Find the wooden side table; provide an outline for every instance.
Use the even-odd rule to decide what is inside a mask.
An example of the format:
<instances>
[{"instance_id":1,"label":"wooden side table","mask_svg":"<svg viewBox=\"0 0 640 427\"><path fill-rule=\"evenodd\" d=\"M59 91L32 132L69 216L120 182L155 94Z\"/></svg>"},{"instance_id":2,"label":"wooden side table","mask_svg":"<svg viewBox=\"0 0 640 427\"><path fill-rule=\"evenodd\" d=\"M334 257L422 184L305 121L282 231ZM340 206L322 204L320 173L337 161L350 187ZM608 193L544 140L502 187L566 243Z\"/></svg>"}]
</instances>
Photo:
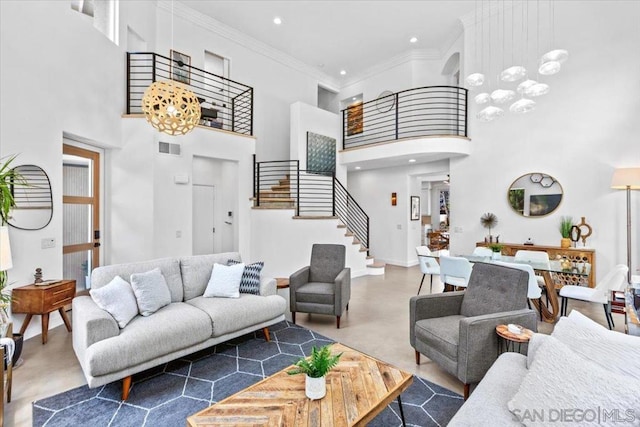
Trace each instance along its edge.
<instances>
[{"instance_id":1,"label":"wooden side table","mask_svg":"<svg viewBox=\"0 0 640 427\"><path fill-rule=\"evenodd\" d=\"M275 278L277 285L277 289L282 289L289 288L289 278L284 278L280 277L282 278Z\"/></svg>"},{"instance_id":2,"label":"wooden side table","mask_svg":"<svg viewBox=\"0 0 640 427\"><path fill-rule=\"evenodd\" d=\"M504 324L496 326L496 332L499 337L498 350L498 355L502 354L502 344L504 344L505 350L507 352L512 351L516 351L520 354L522 343L528 343L533 335L533 331L526 328L522 328L522 333L518 334L515 334L509 331L507 325ZM516 348L516 343L517 345L517 351Z\"/></svg>"},{"instance_id":3,"label":"wooden side table","mask_svg":"<svg viewBox=\"0 0 640 427\"><path fill-rule=\"evenodd\" d=\"M13 313L23 313L27 314L19 333L24 334L34 314L42 316L42 345L47 343L49 323L49 314L54 311L58 310L68 331L72 331L71 323L64 310L64 306L70 304L76 293L76 280L62 280L45 286L32 284L16 288L12 291L13 295L12 310Z\"/></svg>"}]
</instances>

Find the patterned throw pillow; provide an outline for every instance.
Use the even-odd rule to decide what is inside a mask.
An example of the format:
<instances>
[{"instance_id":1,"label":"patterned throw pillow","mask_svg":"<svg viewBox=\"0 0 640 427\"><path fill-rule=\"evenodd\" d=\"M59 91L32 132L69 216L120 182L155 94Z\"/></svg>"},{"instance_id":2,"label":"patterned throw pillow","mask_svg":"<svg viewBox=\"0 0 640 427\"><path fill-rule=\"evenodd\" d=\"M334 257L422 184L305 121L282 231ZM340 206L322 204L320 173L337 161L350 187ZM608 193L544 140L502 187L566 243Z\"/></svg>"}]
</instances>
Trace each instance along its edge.
<instances>
[{"instance_id":1,"label":"patterned throw pillow","mask_svg":"<svg viewBox=\"0 0 640 427\"><path fill-rule=\"evenodd\" d=\"M246 264L244 270L241 280L239 292L244 293L259 295L260 293L260 277L261 271L264 266L264 262L257 262L250 264ZM241 262L234 260L228 260L228 265L233 265L240 264Z\"/></svg>"}]
</instances>

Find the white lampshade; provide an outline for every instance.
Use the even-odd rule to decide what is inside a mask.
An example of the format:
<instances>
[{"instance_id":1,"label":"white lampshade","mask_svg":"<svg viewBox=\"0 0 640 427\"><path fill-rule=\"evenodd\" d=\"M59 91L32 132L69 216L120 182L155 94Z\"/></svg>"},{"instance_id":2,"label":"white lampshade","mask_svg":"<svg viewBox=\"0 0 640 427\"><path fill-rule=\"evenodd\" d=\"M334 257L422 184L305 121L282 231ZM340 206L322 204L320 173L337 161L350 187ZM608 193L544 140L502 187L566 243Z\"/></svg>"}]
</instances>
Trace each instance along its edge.
<instances>
[{"instance_id":1,"label":"white lampshade","mask_svg":"<svg viewBox=\"0 0 640 427\"><path fill-rule=\"evenodd\" d=\"M627 187L633 190L640 190L640 167L636 168L619 168L615 170L613 175L611 184L611 188L616 189L627 189Z\"/></svg>"},{"instance_id":2,"label":"white lampshade","mask_svg":"<svg viewBox=\"0 0 640 427\"><path fill-rule=\"evenodd\" d=\"M480 105L485 104L491 100L490 95L486 92L482 92L475 96L474 99L476 103L476 104Z\"/></svg>"},{"instance_id":3,"label":"white lampshade","mask_svg":"<svg viewBox=\"0 0 640 427\"><path fill-rule=\"evenodd\" d=\"M504 114L504 109L494 106L488 106L479 112L476 117L480 120L485 122L489 122L494 120L500 117Z\"/></svg>"},{"instance_id":4,"label":"white lampshade","mask_svg":"<svg viewBox=\"0 0 640 427\"><path fill-rule=\"evenodd\" d=\"M501 72L500 77L502 81L509 82L514 82L524 77L528 71L522 66L515 66L508 67L508 68Z\"/></svg>"},{"instance_id":5,"label":"white lampshade","mask_svg":"<svg viewBox=\"0 0 640 427\"><path fill-rule=\"evenodd\" d=\"M561 63L565 62L568 58L569 54L567 50L563 49L554 49L544 54L542 57L543 62L555 61Z\"/></svg>"},{"instance_id":6,"label":"white lampshade","mask_svg":"<svg viewBox=\"0 0 640 427\"><path fill-rule=\"evenodd\" d=\"M515 97L515 93L513 90L497 89L491 93L491 98L495 103L502 104L507 102L511 100Z\"/></svg>"},{"instance_id":7,"label":"white lampshade","mask_svg":"<svg viewBox=\"0 0 640 427\"><path fill-rule=\"evenodd\" d=\"M8 226L2 226L0 229L0 271L5 271L10 269L13 267L9 237Z\"/></svg>"},{"instance_id":8,"label":"white lampshade","mask_svg":"<svg viewBox=\"0 0 640 427\"><path fill-rule=\"evenodd\" d=\"M515 113L522 114L527 113L535 109L536 103L532 100L523 98L513 103L510 107L510 111Z\"/></svg>"},{"instance_id":9,"label":"white lampshade","mask_svg":"<svg viewBox=\"0 0 640 427\"><path fill-rule=\"evenodd\" d=\"M484 74L480 73L471 73L466 79L467 84L472 87L476 87L481 86L484 82L485 77Z\"/></svg>"},{"instance_id":10,"label":"white lampshade","mask_svg":"<svg viewBox=\"0 0 640 427\"><path fill-rule=\"evenodd\" d=\"M559 72L561 68L561 66L560 62L556 61L548 61L541 64L538 70L539 74L546 75L551 75L555 74Z\"/></svg>"},{"instance_id":11,"label":"white lampshade","mask_svg":"<svg viewBox=\"0 0 640 427\"><path fill-rule=\"evenodd\" d=\"M517 92L521 94L525 93L527 89L528 89L534 85L537 84L537 81L531 79L527 79L519 84L517 88Z\"/></svg>"},{"instance_id":12,"label":"white lampshade","mask_svg":"<svg viewBox=\"0 0 640 427\"><path fill-rule=\"evenodd\" d=\"M540 96L547 94L550 90L550 86L544 83L537 83L525 90L525 94L529 96L535 97Z\"/></svg>"}]
</instances>

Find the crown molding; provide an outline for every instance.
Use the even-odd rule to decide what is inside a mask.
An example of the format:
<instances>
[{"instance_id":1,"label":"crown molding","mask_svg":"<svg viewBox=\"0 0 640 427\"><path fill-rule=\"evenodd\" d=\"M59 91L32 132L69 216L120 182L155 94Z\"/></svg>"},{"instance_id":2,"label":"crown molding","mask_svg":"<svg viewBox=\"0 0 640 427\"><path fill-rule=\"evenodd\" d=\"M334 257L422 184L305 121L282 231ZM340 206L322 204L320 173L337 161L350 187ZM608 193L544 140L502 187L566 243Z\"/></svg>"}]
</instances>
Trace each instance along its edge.
<instances>
[{"instance_id":1,"label":"crown molding","mask_svg":"<svg viewBox=\"0 0 640 427\"><path fill-rule=\"evenodd\" d=\"M437 49L413 49L400 54L370 67L346 80L340 87L343 88L354 84L405 63L416 60L436 60L442 58L442 53Z\"/></svg>"},{"instance_id":2,"label":"crown molding","mask_svg":"<svg viewBox=\"0 0 640 427\"><path fill-rule=\"evenodd\" d=\"M229 26L207 15L201 13L179 2L173 2L166 0L161 0L157 2L157 8L175 15L242 46L286 66L309 76L315 79L325 87L332 88L337 91L341 86L338 80L295 58L275 48L252 37Z\"/></svg>"}]
</instances>

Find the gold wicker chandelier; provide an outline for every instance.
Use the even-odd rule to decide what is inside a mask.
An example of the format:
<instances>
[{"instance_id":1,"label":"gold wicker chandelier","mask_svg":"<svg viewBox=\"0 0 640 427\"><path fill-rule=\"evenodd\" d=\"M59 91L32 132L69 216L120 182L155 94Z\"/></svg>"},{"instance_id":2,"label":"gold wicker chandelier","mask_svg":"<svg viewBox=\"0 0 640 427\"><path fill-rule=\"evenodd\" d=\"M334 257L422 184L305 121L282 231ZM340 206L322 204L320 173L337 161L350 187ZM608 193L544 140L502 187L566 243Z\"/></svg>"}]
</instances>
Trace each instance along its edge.
<instances>
[{"instance_id":1,"label":"gold wicker chandelier","mask_svg":"<svg viewBox=\"0 0 640 427\"><path fill-rule=\"evenodd\" d=\"M201 115L201 110L199 102L195 94L182 84L174 81L156 81L147 88L142 99L142 109L148 122L159 131L172 135L184 135L191 131L199 122Z\"/></svg>"}]
</instances>

